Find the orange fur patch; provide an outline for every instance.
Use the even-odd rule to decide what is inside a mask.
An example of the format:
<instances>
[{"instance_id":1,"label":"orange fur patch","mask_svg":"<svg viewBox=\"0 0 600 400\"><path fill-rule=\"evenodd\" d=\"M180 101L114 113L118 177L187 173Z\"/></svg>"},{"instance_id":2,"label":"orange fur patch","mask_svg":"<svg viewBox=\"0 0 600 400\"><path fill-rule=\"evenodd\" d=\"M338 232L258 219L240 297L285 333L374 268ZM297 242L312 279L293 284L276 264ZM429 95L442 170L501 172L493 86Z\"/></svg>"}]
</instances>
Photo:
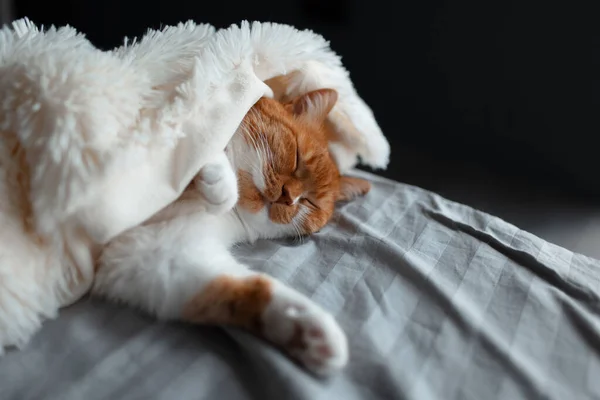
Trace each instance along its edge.
<instances>
[{"instance_id":1,"label":"orange fur patch","mask_svg":"<svg viewBox=\"0 0 600 400\"><path fill-rule=\"evenodd\" d=\"M337 200L340 201L348 201L352 200L357 197L367 194L371 190L371 185L368 181L358 178L343 176L340 181L340 193Z\"/></svg>"},{"instance_id":2,"label":"orange fur patch","mask_svg":"<svg viewBox=\"0 0 600 400\"><path fill-rule=\"evenodd\" d=\"M297 213L299 209L298 204L290 206L278 203L273 203L269 211L269 217L273 222L281 224L287 224L291 223L294 217Z\"/></svg>"},{"instance_id":3,"label":"orange fur patch","mask_svg":"<svg viewBox=\"0 0 600 400\"><path fill-rule=\"evenodd\" d=\"M310 234L322 228L332 216L336 201L349 199L368 191L368 182L353 178L356 185L341 185L344 180L328 150L329 142L342 140L339 133L327 118L337 99L337 93L330 89L317 90L292 99L286 99L285 89L292 75L273 78L268 83L274 91L276 100L263 98L256 103L244 119L243 125L247 144L259 152L270 151L269 155L262 155L269 161L263 168L265 187L262 193L255 186L251 174L245 171L238 171L240 199L238 205L252 212L260 211L264 206L269 205L269 217L271 221L281 224L290 224L301 208L309 211L303 215L300 226L301 234ZM360 180L367 185L357 184ZM348 189L348 194L342 191Z\"/></svg>"},{"instance_id":4,"label":"orange fur patch","mask_svg":"<svg viewBox=\"0 0 600 400\"><path fill-rule=\"evenodd\" d=\"M294 114L293 108L271 99L264 98L259 100L247 115L244 121L247 131L247 142L258 151L266 147L272 154L269 164L264 166L265 189L262 194L256 189L249 173L241 171L238 175L240 186L240 198L239 205L249 210L259 210L257 203L260 199L264 207L266 202L270 204L269 218L275 223L288 224L298 212L300 204L312 204L311 210L304 218L305 222L315 218L314 224L307 223L302 226L322 225L332 214L339 187L340 174L329 153L323 127L323 119L302 117ZM312 233L312 229L301 233Z\"/></svg>"},{"instance_id":5,"label":"orange fur patch","mask_svg":"<svg viewBox=\"0 0 600 400\"><path fill-rule=\"evenodd\" d=\"M324 227L331 217L334 211L330 211L332 212L316 209L309 214L311 218L307 218L302 222L301 227L303 231L308 234L317 232Z\"/></svg>"},{"instance_id":6,"label":"orange fur patch","mask_svg":"<svg viewBox=\"0 0 600 400\"><path fill-rule=\"evenodd\" d=\"M263 197L259 190L255 186L250 173L246 171L240 170L238 173L238 187L239 199L237 205L252 213L259 212L265 206Z\"/></svg>"},{"instance_id":7,"label":"orange fur patch","mask_svg":"<svg viewBox=\"0 0 600 400\"><path fill-rule=\"evenodd\" d=\"M238 278L224 275L215 279L185 305L182 316L185 320L196 323L207 324L221 324L242 327L258 333L261 329L261 318L262 314L271 301L272 295L271 283L267 278L260 276L254 276L247 278Z\"/></svg>"},{"instance_id":8,"label":"orange fur patch","mask_svg":"<svg viewBox=\"0 0 600 400\"><path fill-rule=\"evenodd\" d=\"M326 137L329 142L342 143L343 143L343 139L341 134L332 122L328 119L325 123L324 126L324 130Z\"/></svg>"}]
</instances>

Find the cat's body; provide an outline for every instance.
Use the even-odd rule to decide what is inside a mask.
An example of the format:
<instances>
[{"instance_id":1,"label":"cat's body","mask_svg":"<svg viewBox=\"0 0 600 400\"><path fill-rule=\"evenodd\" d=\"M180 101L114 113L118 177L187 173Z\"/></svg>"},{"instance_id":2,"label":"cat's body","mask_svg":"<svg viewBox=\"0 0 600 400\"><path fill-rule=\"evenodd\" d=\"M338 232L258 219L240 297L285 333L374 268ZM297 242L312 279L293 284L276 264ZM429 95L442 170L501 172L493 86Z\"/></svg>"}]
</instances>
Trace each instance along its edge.
<instances>
[{"instance_id":1,"label":"cat's body","mask_svg":"<svg viewBox=\"0 0 600 400\"><path fill-rule=\"evenodd\" d=\"M246 329L274 343L315 373L329 373L344 366L349 358L345 335L332 316L306 297L273 278L250 270L235 259L228 250L235 243L252 242L260 238L277 238L310 234L320 229L331 218L336 200L348 200L369 190L368 182L340 176L335 163L328 151L328 133L324 126L325 119L338 97L334 90L319 90L299 97L284 105L270 99L261 99L248 114L224 153L215 155L214 160L203 168L178 201L163 210L142 225L126 232L108 244L101 257L94 286L94 292L141 308L164 319L182 319L193 323L228 325Z\"/></svg>"}]
</instances>

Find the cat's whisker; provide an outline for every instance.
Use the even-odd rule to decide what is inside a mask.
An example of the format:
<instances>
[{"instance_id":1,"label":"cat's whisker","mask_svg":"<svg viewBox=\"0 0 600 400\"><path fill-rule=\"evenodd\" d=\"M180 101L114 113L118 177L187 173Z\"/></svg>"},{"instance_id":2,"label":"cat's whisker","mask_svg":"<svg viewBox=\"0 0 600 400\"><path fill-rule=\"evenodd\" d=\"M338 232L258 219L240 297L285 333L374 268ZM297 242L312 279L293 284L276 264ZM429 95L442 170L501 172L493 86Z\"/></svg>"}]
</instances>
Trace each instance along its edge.
<instances>
[{"instance_id":1,"label":"cat's whisker","mask_svg":"<svg viewBox=\"0 0 600 400\"><path fill-rule=\"evenodd\" d=\"M260 162L263 163L264 161L263 155L264 153L262 140L260 138L260 133L256 133L250 130L246 132L246 133L249 138L252 142L253 147L258 157Z\"/></svg>"},{"instance_id":2,"label":"cat's whisker","mask_svg":"<svg viewBox=\"0 0 600 400\"><path fill-rule=\"evenodd\" d=\"M252 145L257 152L260 158L260 152L258 144L256 139L253 134L251 130L248 129L244 131L244 133L245 137L249 139L252 143Z\"/></svg>"},{"instance_id":3,"label":"cat's whisker","mask_svg":"<svg viewBox=\"0 0 600 400\"><path fill-rule=\"evenodd\" d=\"M296 235L293 240L303 244L305 238L302 232L301 226L305 223L307 216L305 213L305 209L301 204L296 215L292 220L292 227L294 228Z\"/></svg>"},{"instance_id":4,"label":"cat's whisker","mask_svg":"<svg viewBox=\"0 0 600 400\"><path fill-rule=\"evenodd\" d=\"M272 153L268 150L270 150L270 148L265 131L268 129L268 128L263 120L261 118L260 123L260 128L258 132L259 137L258 138L262 145L262 148L263 152L266 156L268 163L271 164L273 160L272 157Z\"/></svg>"},{"instance_id":5,"label":"cat's whisker","mask_svg":"<svg viewBox=\"0 0 600 400\"><path fill-rule=\"evenodd\" d=\"M253 154L255 154L258 160L258 166L254 161L249 154L245 154L243 159L246 165L250 165L252 167L252 171L253 175L263 172L259 170L259 166L265 165L265 159L269 157L265 157L265 145L263 141L260 137L260 132L258 137L249 129L244 125L243 134L250 142L255 151ZM256 112L253 109L252 112Z\"/></svg>"},{"instance_id":6,"label":"cat's whisker","mask_svg":"<svg viewBox=\"0 0 600 400\"><path fill-rule=\"evenodd\" d=\"M262 150L267 159L268 165L271 165L273 160L272 159L272 155L270 151L269 152L269 147L265 133L261 133L260 136L260 141L262 145Z\"/></svg>"},{"instance_id":7,"label":"cat's whisker","mask_svg":"<svg viewBox=\"0 0 600 400\"><path fill-rule=\"evenodd\" d=\"M302 234L299 224L296 222L294 222L294 226L296 231L296 239L299 243L303 243L304 239L304 237Z\"/></svg>"}]
</instances>

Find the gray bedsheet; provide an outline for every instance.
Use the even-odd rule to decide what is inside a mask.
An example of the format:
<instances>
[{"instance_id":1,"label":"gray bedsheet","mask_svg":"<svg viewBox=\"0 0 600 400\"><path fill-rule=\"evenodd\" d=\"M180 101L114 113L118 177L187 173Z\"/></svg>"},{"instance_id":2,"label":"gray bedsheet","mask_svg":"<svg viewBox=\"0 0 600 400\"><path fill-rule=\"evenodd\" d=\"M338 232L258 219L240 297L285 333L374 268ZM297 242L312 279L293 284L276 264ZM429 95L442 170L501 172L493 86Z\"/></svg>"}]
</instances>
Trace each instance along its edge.
<instances>
[{"instance_id":1,"label":"gray bedsheet","mask_svg":"<svg viewBox=\"0 0 600 400\"><path fill-rule=\"evenodd\" d=\"M419 189L371 176L376 183L370 196L341 207L334 221L318 234L301 242L264 242L238 249L239 256L253 267L275 275L333 311L349 335L352 362L342 374L324 382L314 378L260 341L238 331L160 323L136 312L89 298L63 311L59 319L48 322L25 350L10 353L0 360L0 400L53 399L60 400L125 399L361 399L559 399L600 398L600 262L554 246L503 221Z\"/></svg>"}]
</instances>

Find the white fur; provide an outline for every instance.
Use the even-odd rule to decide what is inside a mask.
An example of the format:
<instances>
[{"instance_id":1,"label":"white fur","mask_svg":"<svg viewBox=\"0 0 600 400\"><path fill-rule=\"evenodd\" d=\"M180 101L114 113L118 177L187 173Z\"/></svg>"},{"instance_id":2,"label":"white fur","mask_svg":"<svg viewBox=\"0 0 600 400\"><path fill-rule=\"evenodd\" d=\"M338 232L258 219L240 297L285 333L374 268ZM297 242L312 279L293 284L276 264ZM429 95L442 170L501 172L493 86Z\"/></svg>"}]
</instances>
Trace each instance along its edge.
<instances>
[{"instance_id":1,"label":"white fur","mask_svg":"<svg viewBox=\"0 0 600 400\"><path fill-rule=\"evenodd\" d=\"M357 95L338 57L329 49L326 41L314 33L276 24L246 23L216 32L211 26L188 23L151 32L139 41L108 52L99 51L74 29L67 27L42 31L25 18L0 30L0 347L25 343L45 319L55 315L58 308L76 300L88 290L94 278L94 260L103 245L124 232L123 239L145 220L149 222L130 240L148 249L135 270L125 267L113 286L114 295L164 316L173 316L177 305L208 278L204 275L194 281L186 273L170 275L165 250L183 244L180 253L182 270L190 269L198 258L218 261L214 252L225 241L206 238L206 247L181 238L197 234L193 219L204 218L201 225L228 227L227 223L215 223L216 216L234 202L219 204L191 199L176 207L165 207L177 199L194 176L226 147L246 112L262 95L273 96L263 80L297 70L305 89L317 85L338 89L340 111L352 119L366 140L346 140L347 159L356 161L356 155L375 167L387 164L388 150L369 109ZM248 239L294 233L281 228L265 235L263 229L269 221L262 216L228 216L230 225L240 220ZM13 194L19 192L18 177L25 173L29 185L26 198L15 200ZM178 228L165 222L184 211L192 216ZM150 222L160 225L162 217L165 231L159 244ZM26 168L15 160L15 143L25 156ZM156 289L156 297L144 300L139 295L150 287ZM22 222L27 207L31 209L28 230ZM165 287L164 280L175 280L176 293ZM224 258L218 262L237 268L233 259ZM104 254L127 250L126 242L121 250L115 245ZM104 282L111 282L109 267Z\"/></svg>"},{"instance_id":2,"label":"white fur","mask_svg":"<svg viewBox=\"0 0 600 400\"><path fill-rule=\"evenodd\" d=\"M253 241L259 238L273 238L296 235L298 231L294 225L300 222L308 210L301 208L291 224L276 224L269 220L267 206L254 215L239 208L220 209L221 213L204 213L202 202L197 200L197 209L179 209L176 217L166 221L154 222L132 229L109 243L101 257L93 292L141 308L162 318L178 319L187 303L218 275L244 277L254 274L232 257L228 249L236 243ZM344 366L348 358L347 342L344 333L332 316L306 297L272 278L267 277L273 284L272 300L263 317L265 338L284 347L299 330L306 345L305 349L291 349L289 353L315 373L328 374ZM241 169L247 171L262 170L263 160L269 152L250 151L245 144L243 126L228 147L229 160L224 153L200 171L198 180L202 183L195 186L205 200L218 196L218 203L223 204L222 193L228 193L231 199L237 199L237 183L226 178L236 170ZM209 185L205 184L207 174L211 177ZM324 347L328 350L328 354L321 353Z\"/></svg>"},{"instance_id":3,"label":"white fur","mask_svg":"<svg viewBox=\"0 0 600 400\"><path fill-rule=\"evenodd\" d=\"M328 375L342 368L347 364L349 356L347 337L332 315L304 296L281 283L276 283L274 287L273 300L265 312L264 318L265 324L269 328L266 332L267 338L276 344L284 344L300 329L302 340L307 346L303 349L295 349L291 351L291 356L297 359L310 370L320 375ZM319 351L325 347L331 354L325 355Z\"/></svg>"}]
</instances>

